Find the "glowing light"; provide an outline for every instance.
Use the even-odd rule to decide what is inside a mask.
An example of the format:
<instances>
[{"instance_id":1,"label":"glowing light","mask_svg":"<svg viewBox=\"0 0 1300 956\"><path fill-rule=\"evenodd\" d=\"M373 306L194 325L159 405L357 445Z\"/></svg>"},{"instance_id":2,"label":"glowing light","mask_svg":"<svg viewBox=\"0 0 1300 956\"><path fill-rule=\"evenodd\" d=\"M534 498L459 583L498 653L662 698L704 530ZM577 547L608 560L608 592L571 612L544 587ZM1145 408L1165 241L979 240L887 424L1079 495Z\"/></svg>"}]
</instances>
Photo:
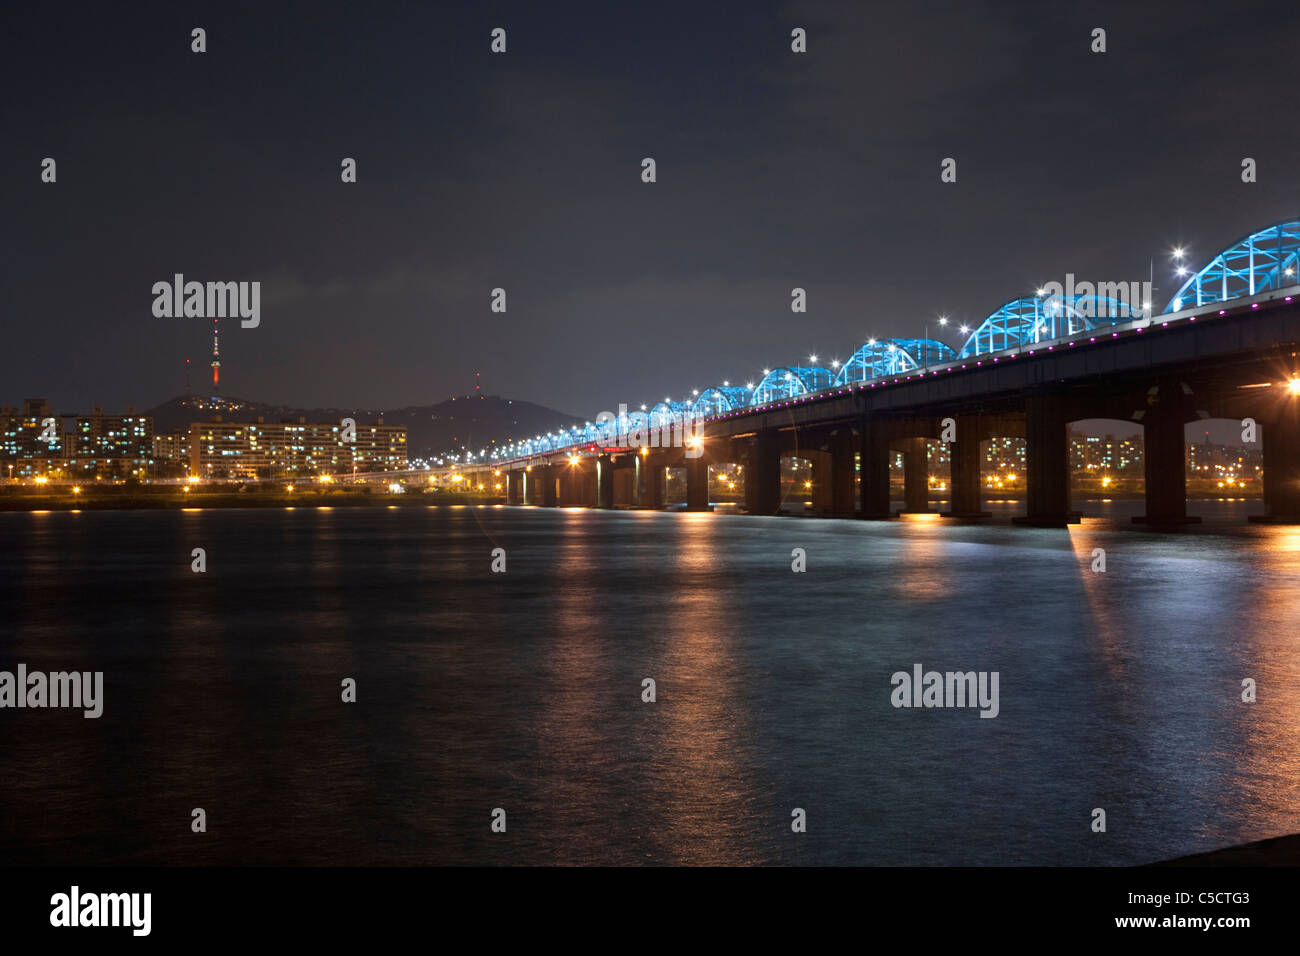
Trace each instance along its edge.
<instances>
[{"instance_id":1,"label":"glowing light","mask_svg":"<svg viewBox=\"0 0 1300 956\"><path fill-rule=\"evenodd\" d=\"M574 466L578 465L580 461L580 456L574 455L569 457L569 463Z\"/></svg>"},{"instance_id":2,"label":"glowing light","mask_svg":"<svg viewBox=\"0 0 1300 956\"><path fill-rule=\"evenodd\" d=\"M809 361L813 363L816 363L818 357L814 354L810 354L809 357Z\"/></svg>"},{"instance_id":3,"label":"glowing light","mask_svg":"<svg viewBox=\"0 0 1300 956\"><path fill-rule=\"evenodd\" d=\"M36 484L41 485L47 484L48 479L44 476L37 476L34 480Z\"/></svg>"},{"instance_id":4,"label":"glowing light","mask_svg":"<svg viewBox=\"0 0 1300 956\"><path fill-rule=\"evenodd\" d=\"M80 486L75 486L71 489L74 495L82 493Z\"/></svg>"},{"instance_id":5,"label":"glowing light","mask_svg":"<svg viewBox=\"0 0 1300 956\"><path fill-rule=\"evenodd\" d=\"M1300 394L1300 378L1293 378L1288 383L1288 387L1291 394Z\"/></svg>"},{"instance_id":6,"label":"glowing light","mask_svg":"<svg viewBox=\"0 0 1300 956\"><path fill-rule=\"evenodd\" d=\"M286 486L286 491L290 493L294 492L294 486L291 484Z\"/></svg>"}]
</instances>

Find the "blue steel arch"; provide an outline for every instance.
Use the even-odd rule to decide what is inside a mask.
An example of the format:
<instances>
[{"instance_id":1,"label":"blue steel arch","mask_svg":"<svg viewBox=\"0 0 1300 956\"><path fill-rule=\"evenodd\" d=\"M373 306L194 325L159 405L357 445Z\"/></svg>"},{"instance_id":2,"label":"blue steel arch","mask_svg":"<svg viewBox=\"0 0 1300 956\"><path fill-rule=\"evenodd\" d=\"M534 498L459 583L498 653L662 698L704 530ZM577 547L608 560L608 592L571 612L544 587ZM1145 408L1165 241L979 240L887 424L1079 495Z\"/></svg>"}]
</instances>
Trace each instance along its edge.
<instances>
[{"instance_id":1,"label":"blue steel arch","mask_svg":"<svg viewBox=\"0 0 1300 956\"><path fill-rule=\"evenodd\" d=\"M1300 282L1300 220L1291 219L1279 222L1241 238L1226 248L1186 281L1164 309L1165 313L1282 288Z\"/></svg>"},{"instance_id":2,"label":"blue steel arch","mask_svg":"<svg viewBox=\"0 0 1300 956\"><path fill-rule=\"evenodd\" d=\"M913 367L924 367L953 360L958 356L951 347L940 341L932 339L896 339L890 340L906 351L913 363Z\"/></svg>"},{"instance_id":3,"label":"blue steel arch","mask_svg":"<svg viewBox=\"0 0 1300 956\"><path fill-rule=\"evenodd\" d=\"M753 392L750 404L754 406L766 404L772 401L795 397L815 392L833 386L835 375L828 369L817 367L805 367L797 366L772 369L763 378Z\"/></svg>"},{"instance_id":4,"label":"blue steel arch","mask_svg":"<svg viewBox=\"0 0 1300 956\"><path fill-rule=\"evenodd\" d=\"M623 425L624 434L630 441L633 437L639 442L648 436L650 425L650 413L638 410L629 412Z\"/></svg>"},{"instance_id":5,"label":"blue steel arch","mask_svg":"<svg viewBox=\"0 0 1300 956\"><path fill-rule=\"evenodd\" d=\"M1131 304L1110 296L1087 295L1024 296L1009 301L989 315L970 336L956 357L966 358L1068 336L1137 317L1142 314L1142 303Z\"/></svg>"},{"instance_id":6,"label":"blue steel arch","mask_svg":"<svg viewBox=\"0 0 1300 956\"><path fill-rule=\"evenodd\" d=\"M657 403L650 411L649 419L650 427L656 430L682 423L691 417L691 403L683 401L670 401Z\"/></svg>"},{"instance_id":7,"label":"blue steel arch","mask_svg":"<svg viewBox=\"0 0 1300 956\"><path fill-rule=\"evenodd\" d=\"M840 369L834 381L835 385L840 386L862 381L907 373L920 368L953 360L957 357L956 351L944 343L933 339L892 339L880 340L872 339L858 349Z\"/></svg>"},{"instance_id":8,"label":"blue steel arch","mask_svg":"<svg viewBox=\"0 0 1300 956\"><path fill-rule=\"evenodd\" d=\"M701 418L719 415L746 407L752 402L752 390L743 387L733 386L715 386L704 391L694 403L693 413L696 418Z\"/></svg>"},{"instance_id":9,"label":"blue steel arch","mask_svg":"<svg viewBox=\"0 0 1300 956\"><path fill-rule=\"evenodd\" d=\"M916 361L906 349L893 340L881 340L871 339L857 350L841 368L834 381L835 385L845 385L874 378L905 373L916 367Z\"/></svg>"}]
</instances>

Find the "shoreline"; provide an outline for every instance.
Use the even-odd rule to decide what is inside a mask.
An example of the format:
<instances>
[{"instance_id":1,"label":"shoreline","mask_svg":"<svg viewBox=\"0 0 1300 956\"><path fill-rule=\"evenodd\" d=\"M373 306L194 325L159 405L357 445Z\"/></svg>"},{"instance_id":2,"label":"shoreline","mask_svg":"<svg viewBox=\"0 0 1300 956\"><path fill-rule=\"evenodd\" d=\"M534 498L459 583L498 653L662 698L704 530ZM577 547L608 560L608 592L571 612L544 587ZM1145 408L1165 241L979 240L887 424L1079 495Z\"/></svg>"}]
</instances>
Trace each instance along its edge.
<instances>
[{"instance_id":1,"label":"shoreline","mask_svg":"<svg viewBox=\"0 0 1300 956\"><path fill-rule=\"evenodd\" d=\"M0 494L0 512L31 512L109 510L177 510L215 508L408 507L509 505L505 495L480 496L416 493L393 494L384 492L340 491L292 493L259 491L251 492L196 492L192 493L146 492L117 493L101 491L86 495L56 494ZM1075 504L1143 500L1141 493L1072 498ZM1188 501L1236 501L1246 503L1262 501L1260 496L1188 496ZM711 501L714 507L744 510L744 501ZM987 503L1023 502L1023 497L1004 495L995 499L986 499ZM931 501L932 510L940 511L948 499L936 498ZM665 505L664 511L680 508L684 501Z\"/></svg>"},{"instance_id":2,"label":"shoreline","mask_svg":"<svg viewBox=\"0 0 1300 956\"><path fill-rule=\"evenodd\" d=\"M1289 867L1300 866L1300 834L1293 834L1189 855L1145 865L1149 867Z\"/></svg>"},{"instance_id":3,"label":"shoreline","mask_svg":"<svg viewBox=\"0 0 1300 956\"><path fill-rule=\"evenodd\" d=\"M207 509L377 507L410 507L448 505L468 506L505 504L504 497L466 497L455 500L438 495L410 494L376 494L341 492L301 494L239 493L222 493L106 495L74 496L0 496L0 512L32 512L110 510L186 510Z\"/></svg>"}]
</instances>

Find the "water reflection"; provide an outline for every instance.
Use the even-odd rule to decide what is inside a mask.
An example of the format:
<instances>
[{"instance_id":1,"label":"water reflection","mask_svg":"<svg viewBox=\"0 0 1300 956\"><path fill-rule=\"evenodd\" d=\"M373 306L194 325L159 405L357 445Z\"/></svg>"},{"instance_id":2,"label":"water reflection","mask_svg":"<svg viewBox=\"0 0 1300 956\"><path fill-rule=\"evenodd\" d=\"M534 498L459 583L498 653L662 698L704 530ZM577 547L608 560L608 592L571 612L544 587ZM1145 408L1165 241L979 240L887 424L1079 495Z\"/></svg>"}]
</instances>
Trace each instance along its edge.
<instances>
[{"instance_id":1,"label":"water reflection","mask_svg":"<svg viewBox=\"0 0 1300 956\"><path fill-rule=\"evenodd\" d=\"M0 601L6 609L0 665L91 666L106 671L105 718L93 722L60 713L7 713L20 732L0 736L0 853L10 862L615 863L1139 863L1300 829L1300 653L1300 529L1246 525L1239 505L1210 502L1206 527L1174 535L1135 531L1119 501L1086 505L1102 515L1067 531L949 524L933 519L878 523L726 515L506 508L0 515ZM1001 715L892 709L889 673L918 661L929 667L1001 671ZM1079 809L1105 805L1116 825L1104 842L1079 825ZM202 845L189 837L188 812L206 806L211 829ZM792 807L809 809L809 833L790 833ZM191 547L207 548L208 572L189 571ZM358 678L357 704L340 700L342 677ZM490 572L492 548L507 549L508 573ZM505 808L510 830L492 834L488 814ZM1242 703L1242 678L1257 682L1258 702ZM791 572L794 547L807 551L807 572ZM1094 547L1107 550L1106 572L1091 571ZM644 678L656 680L657 703L642 702Z\"/></svg>"}]
</instances>

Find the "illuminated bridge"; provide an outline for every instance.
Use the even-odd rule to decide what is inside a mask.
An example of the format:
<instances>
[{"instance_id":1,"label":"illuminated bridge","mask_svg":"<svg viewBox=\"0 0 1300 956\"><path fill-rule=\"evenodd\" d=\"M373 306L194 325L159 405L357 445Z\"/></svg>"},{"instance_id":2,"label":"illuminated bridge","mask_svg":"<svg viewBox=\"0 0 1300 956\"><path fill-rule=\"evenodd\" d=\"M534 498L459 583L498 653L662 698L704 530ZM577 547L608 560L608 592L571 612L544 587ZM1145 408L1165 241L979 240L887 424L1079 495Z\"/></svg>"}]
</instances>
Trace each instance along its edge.
<instances>
[{"instance_id":1,"label":"illuminated bridge","mask_svg":"<svg viewBox=\"0 0 1300 956\"><path fill-rule=\"evenodd\" d=\"M833 368L799 364L767 369L760 381L737 385L725 380L686 401L669 402L512 445L461 470L496 472L511 504L664 507L666 468L685 467L688 509L708 509L709 468L729 463L743 465L746 510L766 515L781 512L781 458L794 456L812 463L814 509L825 515L890 518L889 461L903 455L906 511L928 511L927 442L947 442L951 467L950 517L982 518L980 442L995 437L1024 438L1027 489L1024 523L1057 527L1078 519L1069 502L1067 426L1081 419L1122 419L1141 425L1145 438L1146 517L1153 525L1189 522L1186 512L1184 425L1209 418L1254 419L1263 448L1266 520L1300 520L1300 219L1291 218L1237 239L1197 271L1179 268L1186 281L1161 312L1154 315L1139 283L1054 285L1012 299L992 312L957 351L936 338L870 340Z\"/></svg>"}]
</instances>

